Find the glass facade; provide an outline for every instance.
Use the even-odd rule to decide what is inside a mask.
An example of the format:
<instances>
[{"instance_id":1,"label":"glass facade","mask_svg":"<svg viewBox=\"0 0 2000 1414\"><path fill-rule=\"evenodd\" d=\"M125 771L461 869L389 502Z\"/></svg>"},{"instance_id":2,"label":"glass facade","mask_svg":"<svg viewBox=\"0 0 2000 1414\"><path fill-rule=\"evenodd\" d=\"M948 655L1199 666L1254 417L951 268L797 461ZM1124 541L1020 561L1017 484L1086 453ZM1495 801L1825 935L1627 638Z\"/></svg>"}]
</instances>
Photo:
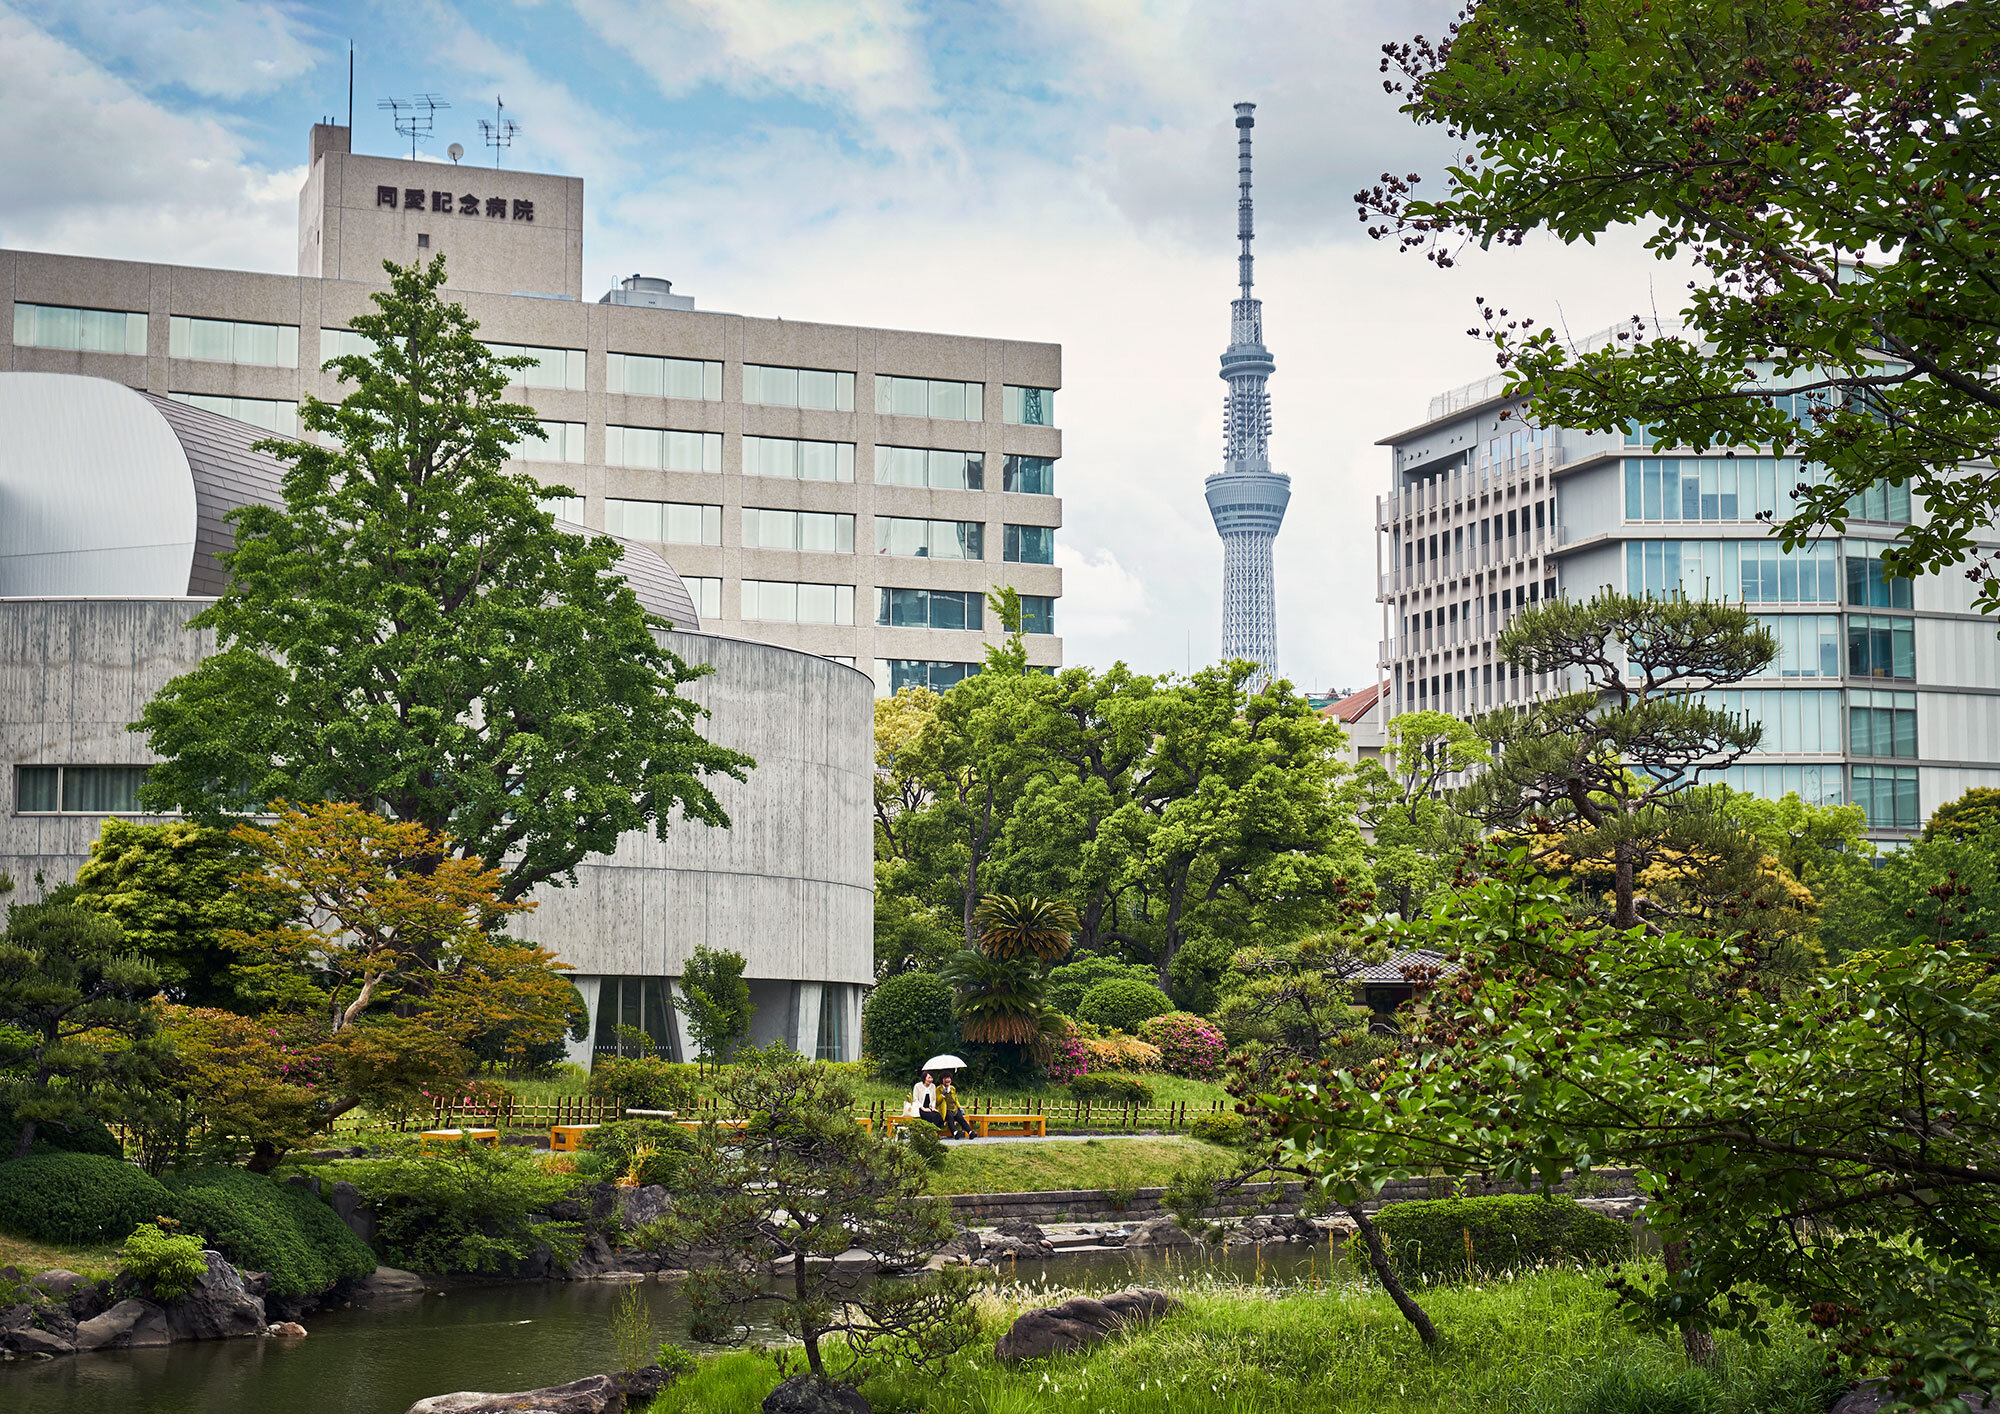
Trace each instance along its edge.
<instances>
[{"instance_id":1,"label":"glass facade","mask_svg":"<svg viewBox=\"0 0 2000 1414\"><path fill-rule=\"evenodd\" d=\"M875 484L966 490L983 490L983 453L883 446L875 447Z\"/></svg>"},{"instance_id":2,"label":"glass facade","mask_svg":"<svg viewBox=\"0 0 2000 1414\"><path fill-rule=\"evenodd\" d=\"M63 350L143 356L147 351L147 314L15 303L14 308L13 342L17 345Z\"/></svg>"},{"instance_id":3,"label":"glass facade","mask_svg":"<svg viewBox=\"0 0 2000 1414\"><path fill-rule=\"evenodd\" d=\"M1792 489L1801 479L1797 458L1751 457L1627 458L1624 462L1626 520L1636 522L1726 522L1755 520L1760 514L1790 515Z\"/></svg>"},{"instance_id":4,"label":"glass facade","mask_svg":"<svg viewBox=\"0 0 2000 1414\"><path fill-rule=\"evenodd\" d=\"M1022 632L1026 634L1044 634L1053 635L1055 631L1053 620L1055 598L1051 596L1021 595L1020 600L1022 617L1021 622Z\"/></svg>"},{"instance_id":5,"label":"glass facade","mask_svg":"<svg viewBox=\"0 0 2000 1414\"><path fill-rule=\"evenodd\" d=\"M983 421L983 383L877 375L874 380L877 413L894 415L965 421Z\"/></svg>"},{"instance_id":6,"label":"glass facade","mask_svg":"<svg viewBox=\"0 0 2000 1414\"><path fill-rule=\"evenodd\" d=\"M1851 498L1848 503L1848 515L1854 519L1901 524L1908 524L1912 518L1910 494L1908 485L1893 485L1885 481L1877 483L1867 491Z\"/></svg>"},{"instance_id":7,"label":"glass facade","mask_svg":"<svg viewBox=\"0 0 2000 1414\"><path fill-rule=\"evenodd\" d=\"M716 505L617 499L606 499L606 532L648 542L704 545L719 545L721 541L721 507Z\"/></svg>"},{"instance_id":8,"label":"glass facade","mask_svg":"<svg viewBox=\"0 0 2000 1414\"><path fill-rule=\"evenodd\" d=\"M539 508L549 514L576 527L583 527L584 521L585 497L578 495L547 497L539 501Z\"/></svg>"},{"instance_id":9,"label":"glass facade","mask_svg":"<svg viewBox=\"0 0 2000 1414\"><path fill-rule=\"evenodd\" d=\"M1043 426L1054 426L1053 402L1054 390L1009 385L1003 388L1003 421L1012 424Z\"/></svg>"},{"instance_id":10,"label":"glass facade","mask_svg":"<svg viewBox=\"0 0 2000 1414\"><path fill-rule=\"evenodd\" d=\"M581 463L585 461L586 424L541 420L536 423L537 432L525 437L513 447L511 454L515 459L545 463Z\"/></svg>"},{"instance_id":11,"label":"glass facade","mask_svg":"<svg viewBox=\"0 0 2000 1414\"><path fill-rule=\"evenodd\" d=\"M1851 541L1847 544L1845 562L1848 605L1868 607L1911 608L1913 601L1912 583L1909 579L1885 575L1879 558L1886 544Z\"/></svg>"},{"instance_id":12,"label":"glass facade","mask_svg":"<svg viewBox=\"0 0 2000 1414\"><path fill-rule=\"evenodd\" d=\"M289 401L233 397L172 391L167 396L173 400L246 423L278 435L293 437L298 435L297 403Z\"/></svg>"},{"instance_id":13,"label":"glass facade","mask_svg":"<svg viewBox=\"0 0 2000 1414\"><path fill-rule=\"evenodd\" d=\"M1040 564L1053 564L1054 529L1050 527L1007 524L1004 528L1003 559L1008 562Z\"/></svg>"},{"instance_id":14,"label":"glass facade","mask_svg":"<svg viewBox=\"0 0 2000 1414\"><path fill-rule=\"evenodd\" d=\"M1885 615L1849 615L1847 619L1848 675L1852 677L1879 678L1912 681L1916 678L1914 644L1914 618Z\"/></svg>"},{"instance_id":15,"label":"glass facade","mask_svg":"<svg viewBox=\"0 0 2000 1414\"><path fill-rule=\"evenodd\" d=\"M983 628L984 597L979 592L884 588L877 589L877 626L886 626L978 631Z\"/></svg>"},{"instance_id":16,"label":"glass facade","mask_svg":"<svg viewBox=\"0 0 2000 1414\"><path fill-rule=\"evenodd\" d=\"M683 582L695 604L698 613L704 621L720 618L723 581L719 578L683 576Z\"/></svg>"},{"instance_id":17,"label":"glass facade","mask_svg":"<svg viewBox=\"0 0 2000 1414\"><path fill-rule=\"evenodd\" d=\"M877 554L976 561L983 559L983 527L982 523L883 516L875 516Z\"/></svg>"},{"instance_id":18,"label":"glass facade","mask_svg":"<svg viewBox=\"0 0 2000 1414\"><path fill-rule=\"evenodd\" d=\"M296 368L298 363L298 326L277 325L177 316L170 316L169 354L171 358L248 365Z\"/></svg>"},{"instance_id":19,"label":"glass facade","mask_svg":"<svg viewBox=\"0 0 2000 1414\"><path fill-rule=\"evenodd\" d=\"M854 444L752 436L742 437L743 475L810 481L850 483L854 480Z\"/></svg>"},{"instance_id":20,"label":"glass facade","mask_svg":"<svg viewBox=\"0 0 2000 1414\"><path fill-rule=\"evenodd\" d=\"M1775 800L1795 792L1809 805L1836 805L1844 803L1843 768L1837 764L1773 764L1751 763L1736 765L1721 771L1703 771L1701 778L1704 782L1720 782L1737 791Z\"/></svg>"},{"instance_id":21,"label":"glass facade","mask_svg":"<svg viewBox=\"0 0 2000 1414\"><path fill-rule=\"evenodd\" d=\"M854 553L854 515L845 513L818 512L745 508L742 513L743 525L742 543L744 547L830 553Z\"/></svg>"},{"instance_id":22,"label":"glass facade","mask_svg":"<svg viewBox=\"0 0 2000 1414\"><path fill-rule=\"evenodd\" d=\"M634 976L605 976L600 979L593 1044L596 1055L638 1056L649 1051L669 1060L677 1055L677 1045L670 1022L673 1005L669 979ZM642 1044L634 1033L643 1033L647 1040Z\"/></svg>"},{"instance_id":23,"label":"glass facade","mask_svg":"<svg viewBox=\"0 0 2000 1414\"><path fill-rule=\"evenodd\" d=\"M746 580L741 582L741 618L747 621L790 622L814 624L853 625L855 590L853 585Z\"/></svg>"},{"instance_id":24,"label":"glass facade","mask_svg":"<svg viewBox=\"0 0 2000 1414\"><path fill-rule=\"evenodd\" d=\"M1830 542L1809 546L1787 556L1775 541L1747 540L1704 541L1634 540L1627 542L1627 592L1660 598L1679 593L1691 599L1709 598L1753 604L1840 603L1838 552Z\"/></svg>"},{"instance_id":25,"label":"glass facade","mask_svg":"<svg viewBox=\"0 0 2000 1414\"><path fill-rule=\"evenodd\" d=\"M839 1062L849 1060L843 985L834 983L821 984L815 1055L817 1061Z\"/></svg>"},{"instance_id":26,"label":"glass facade","mask_svg":"<svg viewBox=\"0 0 2000 1414\"><path fill-rule=\"evenodd\" d=\"M748 404L835 411L853 411L855 375L850 372L743 364L743 402Z\"/></svg>"},{"instance_id":27,"label":"glass facade","mask_svg":"<svg viewBox=\"0 0 2000 1414\"><path fill-rule=\"evenodd\" d=\"M1840 754L1842 750L1841 693L1838 689L1785 690L1775 689L1713 690L1694 695L1711 709L1718 709L1762 727L1763 734L1756 751L1766 754Z\"/></svg>"},{"instance_id":28,"label":"glass facade","mask_svg":"<svg viewBox=\"0 0 2000 1414\"><path fill-rule=\"evenodd\" d=\"M716 432L692 432L610 425L605 428L606 447L605 465L645 469L716 473L722 470L722 435Z\"/></svg>"},{"instance_id":29,"label":"glass facade","mask_svg":"<svg viewBox=\"0 0 2000 1414\"><path fill-rule=\"evenodd\" d=\"M722 395L722 366L721 362L618 353L607 353L606 376L608 393L720 402Z\"/></svg>"},{"instance_id":30,"label":"glass facade","mask_svg":"<svg viewBox=\"0 0 2000 1414\"><path fill-rule=\"evenodd\" d=\"M1853 801L1865 809L1868 827L1875 829L1916 829L1922 824L1923 816L1920 807L1918 769L1911 766L1856 765L1850 768Z\"/></svg>"},{"instance_id":31,"label":"glass facade","mask_svg":"<svg viewBox=\"0 0 2000 1414\"><path fill-rule=\"evenodd\" d=\"M533 388L584 390L586 385L584 350L496 343L488 342L487 347L496 357L532 359L527 367L510 370L510 386Z\"/></svg>"},{"instance_id":32,"label":"glass facade","mask_svg":"<svg viewBox=\"0 0 2000 1414\"><path fill-rule=\"evenodd\" d=\"M141 814L139 791L147 771L141 766L22 766L16 768L15 813Z\"/></svg>"},{"instance_id":33,"label":"glass facade","mask_svg":"<svg viewBox=\"0 0 2000 1414\"><path fill-rule=\"evenodd\" d=\"M1853 755L1915 759L1918 755L1916 693L1862 689L1849 693L1849 750Z\"/></svg>"},{"instance_id":34,"label":"glass facade","mask_svg":"<svg viewBox=\"0 0 2000 1414\"><path fill-rule=\"evenodd\" d=\"M1003 489L1007 492L1025 494L1054 495L1053 478L1055 458L1007 454L1003 464Z\"/></svg>"},{"instance_id":35,"label":"glass facade","mask_svg":"<svg viewBox=\"0 0 2000 1414\"><path fill-rule=\"evenodd\" d=\"M1833 614L1757 615L1760 626L1770 631L1778 641L1779 651L1774 670L1776 675L1787 678L1842 677L1840 617Z\"/></svg>"},{"instance_id":36,"label":"glass facade","mask_svg":"<svg viewBox=\"0 0 2000 1414\"><path fill-rule=\"evenodd\" d=\"M875 676L878 694L892 695L908 687L925 687L940 693L980 671L979 663L891 659L877 658L875 662Z\"/></svg>"}]
</instances>

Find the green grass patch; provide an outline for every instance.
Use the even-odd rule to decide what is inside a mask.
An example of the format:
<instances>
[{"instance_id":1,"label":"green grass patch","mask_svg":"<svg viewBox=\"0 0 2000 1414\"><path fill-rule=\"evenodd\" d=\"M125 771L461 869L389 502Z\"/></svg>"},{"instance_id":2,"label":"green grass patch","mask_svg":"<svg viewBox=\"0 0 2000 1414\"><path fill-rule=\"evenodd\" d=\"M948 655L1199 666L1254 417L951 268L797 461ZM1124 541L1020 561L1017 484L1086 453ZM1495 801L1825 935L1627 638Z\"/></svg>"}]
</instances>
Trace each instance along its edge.
<instances>
[{"instance_id":1,"label":"green grass patch","mask_svg":"<svg viewBox=\"0 0 2000 1414\"><path fill-rule=\"evenodd\" d=\"M943 1381L886 1374L862 1387L879 1414L1104 1414L1260 1414L1277 1409L1360 1414L1463 1414L1497 1408L1512 1414L1821 1414L1837 1385L1820 1373L1824 1350L1797 1327L1780 1325L1770 1348L1751 1348L1724 1336L1713 1368L1690 1368L1673 1336L1639 1334L1614 1311L1599 1278L1578 1272L1541 1271L1513 1280L1423 1293L1443 1339L1437 1352L1426 1351L1384 1295L1364 1288L1277 1292L1213 1286L1185 1290L1188 1310L1089 1351L1005 1369L993 1362L991 1342L1022 1307L1062 1297L1003 1288L983 1300L988 1328ZM697 1373L656 1401L652 1414L753 1414L777 1378L769 1360L749 1353L706 1359Z\"/></svg>"},{"instance_id":2,"label":"green grass patch","mask_svg":"<svg viewBox=\"0 0 2000 1414\"><path fill-rule=\"evenodd\" d=\"M1010 1141L1005 1144L950 1146L944 1168L934 1184L935 1191L947 1194L970 1193L1033 1192L1073 1189L1117 1189L1123 1187L1163 1187L1177 1168L1217 1159L1216 1149L1189 1139L1174 1137L1110 1137L1058 1142Z\"/></svg>"},{"instance_id":3,"label":"green grass patch","mask_svg":"<svg viewBox=\"0 0 2000 1414\"><path fill-rule=\"evenodd\" d=\"M13 1266L25 1276L33 1276L45 1270L66 1268L97 1280L108 1276L118 1267L118 1244L80 1245L48 1243L0 1230L0 1267Z\"/></svg>"}]
</instances>

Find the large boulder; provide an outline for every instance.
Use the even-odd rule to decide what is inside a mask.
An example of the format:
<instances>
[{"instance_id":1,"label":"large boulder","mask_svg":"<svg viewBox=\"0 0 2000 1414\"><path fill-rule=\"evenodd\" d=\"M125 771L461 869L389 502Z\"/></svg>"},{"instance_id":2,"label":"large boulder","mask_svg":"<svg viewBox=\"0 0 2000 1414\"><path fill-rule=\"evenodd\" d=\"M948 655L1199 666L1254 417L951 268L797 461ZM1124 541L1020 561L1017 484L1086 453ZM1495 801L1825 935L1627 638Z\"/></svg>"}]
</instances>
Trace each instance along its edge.
<instances>
[{"instance_id":1,"label":"large boulder","mask_svg":"<svg viewBox=\"0 0 2000 1414\"><path fill-rule=\"evenodd\" d=\"M1172 1216L1162 1216L1147 1221L1132 1231L1127 1237L1124 1245L1128 1248L1155 1248L1193 1245L1197 1240L1179 1226Z\"/></svg>"},{"instance_id":2,"label":"large boulder","mask_svg":"<svg viewBox=\"0 0 2000 1414\"><path fill-rule=\"evenodd\" d=\"M852 1385L823 1382L809 1373L787 1379L768 1394L761 1405L765 1414L872 1414L870 1403Z\"/></svg>"},{"instance_id":3,"label":"large boulder","mask_svg":"<svg viewBox=\"0 0 2000 1414\"><path fill-rule=\"evenodd\" d=\"M644 1410L670 1381L657 1365L619 1375L594 1375L563 1385L516 1393L457 1392L423 1399L410 1407L406 1414L629 1414Z\"/></svg>"},{"instance_id":4,"label":"large boulder","mask_svg":"<svg viewBox=\"0 0 2000 1414\"><path fill-rule=\"evenodd\" d=\"M33 1279L32 1284L52 1300L66 1302L78 1291L93 1286L91 1280L73 1271L58 1268L43 1271Z\"/></svg>"},{"instance_id":5,"label":"large boulder","mask_svg":"<svg viewBox=\"0 0 2000 1414\"><path fill-rule=\"evenodd\" d=\"M166 1305L168 1330L172 1340L204 1340L263 1335L267 1322L263 1300L249 1292L240 1272L217 1251L204 1251L206 1268L187 1295Z\"/></svg>"},{"instance_id":6,"label":"large boulder","mask_svg":"<svg viewBox=\"0 0 2000 1414\"><path fill-rule=\"evenodd\" d=\"M359 1190L350 1182L342 1180L333 1184L328 1200L335 1213L362 1242L372 1244L377 1235L378 1227L375 1217Z\"/></svg>"},{"instance_id":7,"label":"large boulder","mask_svg":"<svg viewBox=\"0 0 2000 1414\"><path fill-rule=\"evenodd\" d=\"M666 1215L672 1209L672 1201L665 1187L657 1185L639 1187L616 1187L616 1200L621 1220L626 1230L632 1232Z\"/></svg>"},{"instance_id":8,"label":"large boulder","mask_svg":"<svg viewBox=\"0 0 2000 1414\"><path fill-rule=\"evenodd\" d=\"M1279 1243L1315 1244L1322 1239L1320 1230L1311 1220L1295 1214L1255 1215L1228 1231L1224 1239L1225 1246L1256 1245Z\"/></svg>"},{"instance_id":9,"label":"large boulder","mask_svg":"<svg viewBox=\"0 0 2000 1414\"><path fill-rule=\"evenodd\" d=\"M126 1298L102 1314L78 1324L74 1346L81 1351L167 1345L172 1338L166 1312L153 1302Z\"/></svg>"},{"instance_id":10,"label":"large boulder","mask_svg":"<svg viewBox=\"0 0 2000 1414\"><path fill-rule=\"evenodd\" d=\"M992 1233L984 1237L980 1254L997 1262L1012 1257L1019 1259L1043 1259L1052 1256L1055 1250L1041 1227L1027 1219L1010 1219L997 1224Z\"/></svg>"},{"instance_id":11,"label":"large boulder","mask_svg":"<svg viewBox=\"0 0 2000 1414\"><path fill-rule=\"evenodd\" d=\"M19 1356L52 1356L70 1353L77 1348L72 1341L34 1326L26 1326L0 1334L0 1351Z\"/></svg>"},{"instance_id":12,"label":"large boulder","mask_svg":"<svg viewBox=\"0 0 2000 1414\"><path fill-rule=\"evenodd\" d=\"M996 1358L1004 1362L1013 1362L1076 1350L1101 1342L1120 1330L1151 1321L1181 1308L1182 1302L1154 1288L1130 1288L1098 1298L1077 1297L1050 1307L1024 1312L996 1344Z\"/></svg>"},{"instance_id":13,"label":"large boulder","mask_svg":"<svg viewBox=\"0 0 2000 1414\"><path fill-rule=\"evenodd\" d=\"M347 1289L352 1299L363 1300L385 1297L408 1297L421 1296L425 1290L424 1279L413 1272L379 1265L373 1273L351 1280Z\"/></svg>"}]
</instances>

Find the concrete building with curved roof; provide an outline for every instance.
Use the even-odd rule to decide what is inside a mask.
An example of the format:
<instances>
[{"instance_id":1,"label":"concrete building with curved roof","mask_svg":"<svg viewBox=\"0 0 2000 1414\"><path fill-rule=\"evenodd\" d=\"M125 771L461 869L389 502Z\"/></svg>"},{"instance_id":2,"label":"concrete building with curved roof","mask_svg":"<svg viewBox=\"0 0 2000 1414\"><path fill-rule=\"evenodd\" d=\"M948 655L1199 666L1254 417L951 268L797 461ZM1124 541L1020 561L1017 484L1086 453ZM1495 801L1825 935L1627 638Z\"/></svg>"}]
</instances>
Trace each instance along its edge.
<instances>
[{"instance_id":1,"label":"concrete building with curved roof","mask_svg":"<svg viewBox=\"0 0 2000 1414\"><path fill-rule=\"evenodd\" d=\"M158 688L214 651L213 636L186 625L226 584L219 556L234 543L227 512L246 504L279 502L283 466L251 445L267 432L219 413L82 374L0 372L0 869L28 890L74 876L108 815L138 815L137 790L150 757L143 738L126 730ZM688 691L709 710L705 731L758 762L747 781L715 785L733 826L729 830L673 819L666 839L634 832L612 854L584 860L573 888L544 888L519 932L557 950L593 1012L593 1037L573 1050L579 1061L616 1044L620 1024L646 1030L669 1054L688 1055L688 1040L672 1005L672 981L701 942L743 953L754 1002L753 1040L786 1041L805 1054L844 1060L858 1051L860 990L872 979L872 679L815 654L706 634L684 580L654 548L623 540L621 571L648 610L673 625L659 636L679 657L714 668Z\"/></svg>"}]
</instances>

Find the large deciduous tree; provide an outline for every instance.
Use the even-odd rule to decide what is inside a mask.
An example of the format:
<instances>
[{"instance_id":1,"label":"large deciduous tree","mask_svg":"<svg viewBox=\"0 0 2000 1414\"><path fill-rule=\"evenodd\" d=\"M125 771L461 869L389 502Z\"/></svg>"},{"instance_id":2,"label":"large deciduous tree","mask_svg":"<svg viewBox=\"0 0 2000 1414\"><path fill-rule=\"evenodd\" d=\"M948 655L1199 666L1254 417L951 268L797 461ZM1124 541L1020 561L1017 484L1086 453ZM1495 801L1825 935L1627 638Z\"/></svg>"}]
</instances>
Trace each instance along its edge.
<instances>
[{"instance_id":1,"label":"large deciduous tree","mask_svg":"<svg viewBox=\"0 0 2000 1414\"><path fill-rule=\"evenodd\" d=\"M1790 546L1847 523L1851 500L1886 480L1921 493L1928 515L1883 556L1886 569L1908 577L1984 557L1973 541L2000 510L2000 480L1978 466L2000 454L2000 287L1990 278L2000 246L2000 137L1990 96L2000 72L2000 29L1991 6L1940 0L1648 0L1475 0L1442 39L1387 45L1383 68L1416 122L1446 128L1463 153L1435 197L1419 195L1420 174L1390 175L1357 197L1369 229L1448 265L1464 245L1516 244L1536 230L1576 243L1631 225L1662 259L1690 253L1704 275L1677 304L1682 331L1643 321L1601 348L1575 349L1522 313L1481 305L1481 322L1528 413L1543 425L1608 430L1646 424L1660 443L1681 446L1773 445L1826 468L1825 480L1800 488L1783 531ZM1973 565L1984 609L2000 608L1991 559Z\"/></svg>"},{"instance_id":2,"label":"large deciduous tree","mask_svg":"<svg viewBox=\"0 0 2000 1414\"><path fill-rule=\"evenodd\" d=\"M512 447L535 431L531 409L503 401L517 358L497 358L475 335L476 321L442 296L444 257L422 266L385 265L391 283L351 325L373 348L328 361L350 390L339 405L305 397L299 422L316 439L259 444L287 463L283 506L237 509L228 588L192 623L217 635L219 652L160 690L137 724L161 759L144 786L149 809L178 809L207 824L276 799L354 801L444 836L448 853L500 869L499 899L519 900L539 883L567 881L585 855L611 851L621 833L648 828L664 834L674 812L715 826L729 823L706 781L719 774L741 778L752 763L699 735L700 707L679 690L703 673L658 643L655 621L618 573L618 542L560 531L539 500L565 491L504 467Z\"/></svg>"}]
</instances>

